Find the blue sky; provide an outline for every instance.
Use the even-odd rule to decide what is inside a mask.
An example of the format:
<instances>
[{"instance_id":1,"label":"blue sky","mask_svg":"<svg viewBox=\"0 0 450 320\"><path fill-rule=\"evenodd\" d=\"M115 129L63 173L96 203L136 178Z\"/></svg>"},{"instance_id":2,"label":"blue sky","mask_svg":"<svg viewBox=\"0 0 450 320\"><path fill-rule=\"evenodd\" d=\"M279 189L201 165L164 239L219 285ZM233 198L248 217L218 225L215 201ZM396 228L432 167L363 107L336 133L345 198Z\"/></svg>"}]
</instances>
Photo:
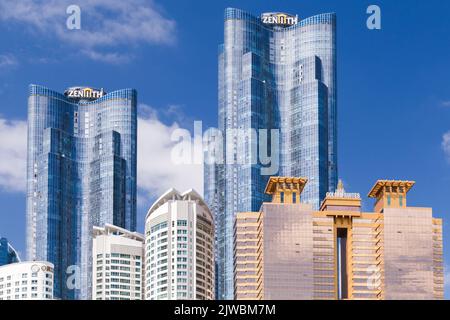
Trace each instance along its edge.
<instances>
[{"instance_id":1,"label":"blue sky","mask_svg":"<svg viewBox=\"0 0 450 320\"><path fill-rule=\"evenodd\" d=\"M41 84L59 91L74 85L89 85L112 90L129 87L137 88L139 96L139 210L138 214L139 230L143 230L143 216L157 195L172 185L184 190L189 187L202 188L201 167L185 168L172 168L169 163L171 131L177 127L192 128L194 120L202 120L204 129L217 123L217 47L223 38L223 10L227 7L241 8L257 14L268 11L284 11L305 17L324 12L337 12L338 22L338 140L339 174L349 192L359 192L363 195L365 210L372 210L372 201L364 197L378 178L415 180L416 184L408 196L408 205L433 207L435 216L444 218L444 246L446 262L450 264L449 238L450 234L450 133L450 81L450 21L448 17L450 3L436 0L420 1L347 1L293 0L263 1L259 0L231 1L129 0L125 6L118 0L79 0L17 1L1 0L0 5L0 121L0 235L9 238L18 251L25 252L25 197L24 190L26 147L27 87L31 83ZM65 11L68 4L79 4L81 8L82 30L66 30L65 25L67 15ZM382 29L378 31L366 29L366 8L372 4L380 5L382 15Z\"/></svg>"}]
</instances>

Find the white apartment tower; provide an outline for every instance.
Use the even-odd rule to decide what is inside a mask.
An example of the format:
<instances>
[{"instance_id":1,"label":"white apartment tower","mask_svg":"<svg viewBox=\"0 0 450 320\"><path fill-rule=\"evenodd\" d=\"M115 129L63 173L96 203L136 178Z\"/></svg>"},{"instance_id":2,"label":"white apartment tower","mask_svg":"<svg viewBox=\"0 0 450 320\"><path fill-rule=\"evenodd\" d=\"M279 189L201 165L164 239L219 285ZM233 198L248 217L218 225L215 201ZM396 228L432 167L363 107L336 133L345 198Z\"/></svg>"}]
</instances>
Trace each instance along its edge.
<instances>
[{"instance_id":1,"label":"white apartment tower","mask_svg":"<svg viewBox=\"0 0 450 320\"><path fill-rule=\"evenodd\" d=\"M27 262L21 262L5 265L0 267L0 300L53 300L53 289L54 265L48 262L32 261Z\"/></svg>"},{"instance_id":2,"label":"white apartment tower","mask_svg":"<svg viewBox=\"0 0 450 320\"><path fill-rule=\"evenodd\" d=\"M103 227L94 227L93 244L93 290L92 294L93 300L142 300L143 289L142 285L143 279L143 272L144 236L136 232L131 232L125 229L108 224Z\"/></svg>"},{"instance_id":3,"label":"white apartment tower","mask_svg":"<svg viewBox=\"0 0 450 320\"><path fill-rule=\"evenodd\" d=\"M181 193L174 189L170 189L159 198L151 207L147 213L145 227L146 236L145 251L145 300L214 300L214 226L213 217L208 207L200 195L192 189Z\"/></svg>"}]
</instances>

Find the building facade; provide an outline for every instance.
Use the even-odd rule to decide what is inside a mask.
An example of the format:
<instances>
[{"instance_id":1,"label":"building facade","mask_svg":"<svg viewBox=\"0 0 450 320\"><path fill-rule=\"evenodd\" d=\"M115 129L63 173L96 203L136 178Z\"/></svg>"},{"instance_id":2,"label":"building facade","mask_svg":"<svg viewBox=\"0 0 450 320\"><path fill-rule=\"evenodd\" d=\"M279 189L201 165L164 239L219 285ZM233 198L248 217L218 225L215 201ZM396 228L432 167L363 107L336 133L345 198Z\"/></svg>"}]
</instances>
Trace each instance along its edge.
<instances>
[{"instance_id":1,"label":"building facade","mask_svg":"<svg viewBox=\"0 0 450 320\"><path fill-rule=\"evenodd\" d=\"M260 212L243 212L236 215L235 226L235 232L234 236L235 240L235 256L234 261L235 269L234 274L235 278L234 282L235 286L234 291L236 300L257 300L258 296L259 274L258 276L259 251L259 247L258 242L260 238L259 234L260 230L260 222L261 216Z\"/></svg>"},{"instance_id":2,"label":"building facade","mask_svg":"<svg viewBox=\"0 0 450 320\"><path fill-rule=\"evenodd\" d=\"M46 262L33 261L31 262L22 262L9 264L4 266L0 266L0 300L53 300L53 264Z\"/></svg>"},{"instance_id":3,"label":"building facade","mask_svg":"<svg viewBox=\"0 0 450 320\"><path fill-rule=\"evenodd\" d=\"M323 14L303 19L280 13L268 13L257 17L238 9L228 8L225 12L224 44L219 47L219 93L218 126L223 135L223 162L205 166L205 199L215 215L217 235L216 245L217 259L217 299L233 299L233 223L236 212L256 212L268 197L263 192L270 175L297 176L311 177L302 197L317 210L327 191L335 190L337 182L337 141L336 48L336 18L334 14ZM267 173L261 171L269 165L260 156L257 160L254 152L263 150L267 148L267 154L272 154L272 166L275 154L277 170ZM257 135L247 134L250 129L256 129Z\"/></svg>"},{"instance_id":4,"label":"building facade","mask_svg":"<svg viewBox=\"0 0 450 320\"><path fill-rule=\"evenodd\" d=\"M93 277L92 281L93 285L92 296L92 300L143 300L143 277L144 245L144 236L136 232L131 232L125 229L108 224L103 227L94 227L93 246Z\"/></svg>"},{"instance_id":5,"label":"building facade","mask_svg":"<svg viewBox=\"0 0 450 320\"><path fill-rule=\"evenodd\" d=\"M109 223L134 231L136 226L136 162L137 120L136 105L137 95L135 90L127 89L112 92L107 94L102 90L83 87L70 88L63 94L38 85L31 85L28 102L28 147L27 170L27 255L29 260L51 261L54 265L55 285L55 297L63 299L87 299L91 298L92 238L92 227ZM80 282L67 287L67 279L77 271L80 275Z\"/></svg>"},{"instance_id":6,"label":"building facade","mask_svg":"<svg viewBox=\"0 0 450 320\"><path fill-rule=\"evenodd\" d=\"M362 212L360 194L346 193L341 183L335 192L328 192L318 212L309 204L300 203L300 195L307 181L303 178L271 177L265 191L272 196L272 202L263 203L259 212L245 212L237 214L235 225L235 299L258 299L262 300L295 299L309 300L316 299L404 300L443 299L444 292L442 226L442 220L433 218L432 209L406 206L406 194L415 183L410 181L379 180L369 193L369 197L376 198L374 212Z\"/></svg>"},{"instance_id":7,"label":"building facade","mask_svg":"<svg viewBox=\"0 0 450 320\"><path fill-rule=\"evenodd\" d=\"M147 213L145 227L146 236L145 251L145 300L214 300L214 222L212 214L200 195L192 189L180 194L176 189L170 189L153 204Z\"/></svg>"},{"instance_id":8,"label":"building facade","mask_svg":"<svg viewBox=\"0 0 450 320\"><path fill-rule=\"evenodd\" d=\"M13 263L20 262L20 259L18 254L8 241L7 239L2 237L1 239L0 237L0 266L1 266Z\"/></svg>"}]
</instances>

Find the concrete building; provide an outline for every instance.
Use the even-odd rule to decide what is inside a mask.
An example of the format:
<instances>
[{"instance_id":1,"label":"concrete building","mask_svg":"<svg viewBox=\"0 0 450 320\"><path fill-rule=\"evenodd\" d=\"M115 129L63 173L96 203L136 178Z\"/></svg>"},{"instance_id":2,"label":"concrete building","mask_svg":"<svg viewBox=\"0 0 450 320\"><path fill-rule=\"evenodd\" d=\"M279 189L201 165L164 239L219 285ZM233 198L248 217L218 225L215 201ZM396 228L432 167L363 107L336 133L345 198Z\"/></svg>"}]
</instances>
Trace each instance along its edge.
<instances>
[{"instance_id":1,"label":"concrete building","mask_svg":"<svg viewBox=\"0 0 450 320\"><path fill-rule=\"evenodd\" d=\"M271 177L266 188L266 193L272 196L272 202L263 203L259 212L248 212L238 213L235 222L235 299L305 299L372 299L385 300L443 299L442 219L434 219L431 208L407 207L406 195L413 185L413 181L379 180L370 191L369 197L375 198L374 212L362 212L360 195L356 193L346 193L341 182L335 192L328 192L318 211L314 211L311 205L300 202L300 195L308 179L297 178Z\"/></svg>"},{"instance_id":2,"label":"concrete building","mask_svg":"<svg viewBox=\"0 0 450 320\"><path fill-rule=\"evenodd\" d=\"M214 300L214 223L212 214L200 195L192 189L180 194L176 189L170 189L159 198L151 207L147 213L145 227L146 236L145 251L145 300Z\"/></svg>"},{"instance_id":3,"label":"concrete building","mask_svg":"<svg viewBox=\"0 0 450 320\"><path fill-rule=\"evenodd\" d=\"M260 220L261 216L260 212L245 212L237 214L235 222L235 279L235 299L240 300L256 300L258 297L258 291L259 279L258 269L260 246L258 245L260 228Z\"/></svg>"},{"instance_id":4,"label":"concrete building","mask_svg":"<svg viewBox=\"0 0 450 320\"><path fill-rule=\"evenodd\" d=\"M94 227L93 244L93 289L92 294L93 300L142 300L143 294L144 236L136 232L133 232L108 224L103 227Z\"/></svg>"},{"instance_id":5,"label":"concrete building","mask_svg":"<svg viewBox=\"0 0 450 320\"><path fill-rule=\"evenodd\" d=\"M31 262L21 262L0 266L0 300L53 300L53 264L46 262L33 261Z\"/></svg>"}]
</instances>

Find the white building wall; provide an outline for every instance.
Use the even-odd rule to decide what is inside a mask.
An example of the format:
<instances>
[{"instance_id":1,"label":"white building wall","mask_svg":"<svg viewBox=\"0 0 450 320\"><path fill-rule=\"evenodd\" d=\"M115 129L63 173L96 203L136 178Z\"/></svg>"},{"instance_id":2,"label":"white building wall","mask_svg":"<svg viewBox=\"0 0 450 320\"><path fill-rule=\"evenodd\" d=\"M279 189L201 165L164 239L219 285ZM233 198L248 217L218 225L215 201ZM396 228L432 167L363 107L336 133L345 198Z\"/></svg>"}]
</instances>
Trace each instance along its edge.
<instances>
[{"instance_id":1,"label":"white building wall","mask_svg":"<svg viewBox=\"0 0 450 320\"><path fill-rule=\"evenodd\" d=\"M192 191L181 194L172 188L154 203L146 219L146 240L145 249L146 253L145 280L145 299L155 300L214 299L214 264L213 257L214 231L212 215L200 197ZM202 244L198 243L197 238L198 214L210 222L208 237ZM201 271L196 270L198 257L197 246L203 251L210 251L209 259ZM197 287L197 279L198 274L209 283L208 289ZM203 246L209 246L205 250Z\"/></svg>"},{"instance_id":2,"label":"white building wall","mask_svg":"<svg viewBox=\"0 0 450 320\"><path fill-rule=\"evenodd\" d=\"M0 267L0 300L53 300L53 264L46 262L30 261L10 264Z\"/></svg>"},{"instance_id":3,"label":"white building wall","mask_svg":"<svg viewBox=\"0 0 450 320\"><path fill-rule=\"evenodd\" d=\"M143 235L110 225L106 225L105 228L94 228L93 252L93 289L92 296L94 300L142 300L143 296L143 247L144 239Z\"/></svg>"}]
</instances>

